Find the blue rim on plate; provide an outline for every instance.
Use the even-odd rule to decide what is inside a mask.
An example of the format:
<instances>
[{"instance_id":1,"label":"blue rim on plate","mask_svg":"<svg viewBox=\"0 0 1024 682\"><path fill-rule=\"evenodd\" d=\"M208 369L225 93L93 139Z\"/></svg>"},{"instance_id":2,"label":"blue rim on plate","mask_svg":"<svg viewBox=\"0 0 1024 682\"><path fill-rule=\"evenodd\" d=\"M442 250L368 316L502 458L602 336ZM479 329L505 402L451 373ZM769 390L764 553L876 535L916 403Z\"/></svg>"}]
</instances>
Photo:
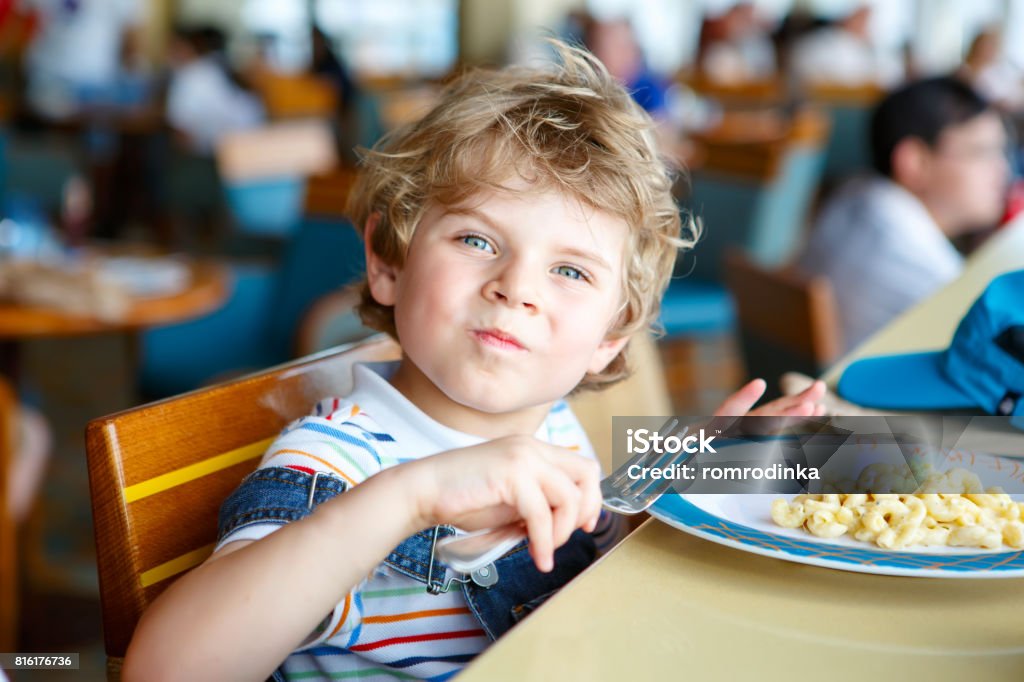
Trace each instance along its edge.
<instances>
[{"instance_id":1,"label":"blue rim on plate","mask_svg":"<svg viewBox=\"0 0 1024 682\"><path fill-rule=\"evenodd\" d=\"M876 550L821 541L803 541L781 534L773 534L728 520L700 508L680 494L663 494L649 510L651 515L676 528L711 541L745 551L794 562L864 573L918 577L967 578L1001 578L1024 577L1024 551L942 554Z\"/></svg>"}]
</instances>

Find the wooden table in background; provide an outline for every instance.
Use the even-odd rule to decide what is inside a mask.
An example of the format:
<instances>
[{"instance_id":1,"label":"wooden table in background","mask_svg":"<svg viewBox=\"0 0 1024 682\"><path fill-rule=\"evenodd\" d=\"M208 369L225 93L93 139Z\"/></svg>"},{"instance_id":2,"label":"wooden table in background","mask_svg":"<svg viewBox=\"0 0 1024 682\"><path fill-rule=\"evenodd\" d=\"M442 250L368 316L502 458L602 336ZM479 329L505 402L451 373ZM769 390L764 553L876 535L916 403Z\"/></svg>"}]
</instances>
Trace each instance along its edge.
<instances>
[{"instance_id":1,"label":"wooden table in background","mask_svg":"<svg viewBox=\"0 0 1024 682\"><path fill-rule=\"evenodd\" d=\"M213 311L226 300L229 292L229 278L225 267L213 263L199 262L190 265L191 275L189 284L185 290L176 294L135 299L126 315L121 319L114 321L73 314L50 308L28 306L7 302L0 303L0 339L11 340L47 337L67 337L109 332L135 331L146 327L185 321Z\"/></svg>"},{"instance_id":2,"label":"wooden table in background","mask_svg":"<svg viewBox=\"0 0 1024 682\"><path fill-rule=\"evenodd\" d=\"M123 318L116 321L102 320L49 308L0 303L0 341L6 352L6 364L38 402L53 431L53 447L41 497L23 535L25 553L21 559L30 591L76 592L96 591L95 576L83 583L83 567L94 569L95 564L88 502L89 498L83 436L87 420L102 414L119 411L138 402L136 383L139 332L148 327L187 321L211 312L224 303L230 292L231 282L228 268L211 262L193 262L188 286L178 294L136 298ZM59 537L61 550L74 558L69 562L65 553L57 557L48 556L44 548L48 537ZM13 554L8 557L12 566L15 561ZM53 504L55 494L60 504Z\"/></svg>"}]
</instances>

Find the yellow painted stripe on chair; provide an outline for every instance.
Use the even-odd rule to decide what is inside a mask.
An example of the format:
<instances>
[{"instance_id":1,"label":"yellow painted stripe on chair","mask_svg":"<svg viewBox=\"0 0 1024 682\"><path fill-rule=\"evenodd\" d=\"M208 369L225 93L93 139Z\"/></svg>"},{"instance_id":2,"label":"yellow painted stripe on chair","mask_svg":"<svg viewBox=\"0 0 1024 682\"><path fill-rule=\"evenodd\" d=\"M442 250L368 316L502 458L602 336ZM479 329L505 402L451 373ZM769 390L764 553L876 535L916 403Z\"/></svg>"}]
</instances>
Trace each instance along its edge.
<instances>
[{"instance_id":1,"label":"yellow painted stripe on chair","mask_svg":"<svg viewBox=\"0 0 1024 682\"><path fill-rule=\"evenodd\" d=\"M146 571L140 574L139 579L142 587L147 587L192 568L203 562L213 551L216 543L211 543L198 549L194 550Z\"/></svg>"},{"instance_id":2,"label":"yellow painted stripe on chair","mask_svg":"<svg viewBox=\"0 0 1024 682\"><path fill-rule=\"evenodd\" d=\"M261 456L276 436L236 449L166 473L128 487L123 489L124 501L128 504L232 466L241 462Z\"/></svg>"}]
</instances>

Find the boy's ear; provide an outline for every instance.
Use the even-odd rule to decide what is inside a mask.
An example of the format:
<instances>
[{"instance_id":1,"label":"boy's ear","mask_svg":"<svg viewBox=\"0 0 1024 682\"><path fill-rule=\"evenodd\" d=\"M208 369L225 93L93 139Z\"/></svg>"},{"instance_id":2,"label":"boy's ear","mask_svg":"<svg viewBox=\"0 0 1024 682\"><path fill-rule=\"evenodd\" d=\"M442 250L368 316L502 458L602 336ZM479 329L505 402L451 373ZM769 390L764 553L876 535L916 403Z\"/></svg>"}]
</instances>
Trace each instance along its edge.
<instances>
[{"instance_id":1,"label":"boy's ear","mask_svg":"<svg viewBox=\"0 0 1024 682\"><path fill-rule=\"evenodd\" d=\"M374 300L379 304L385 306L391 306L395 304L398 268L385 262L373 249L373 236L382 216L379 212L374 212L368 217L364 231L364 242L367 282Z\"/></svg>"},{"instance_id":2,"label":"boy's ear","mask_svg":"<svg viewBox=\"0 0 1024 682\"><path fill-rule=\"evenodd\" d=\"M601 372L606 368L625 346L629 340L629 336L624 337L607 337L601 343L595 351L588 367L588 373L593 374L597 374Z\"/></svg>"},{"instance_id":3,"label":"boy's ear","mask_svg":"<svg viewBox=\"0 0 1024 682\"><path fill-rule=\"evenodd\" d=\"M931 156L931 149L922 139L911 137L902 140L897 144L892 153L891 165L893 179L907 188L912 192L919 192L927 182L928 168L928 162Z\"/></svg>"}]
</instances>

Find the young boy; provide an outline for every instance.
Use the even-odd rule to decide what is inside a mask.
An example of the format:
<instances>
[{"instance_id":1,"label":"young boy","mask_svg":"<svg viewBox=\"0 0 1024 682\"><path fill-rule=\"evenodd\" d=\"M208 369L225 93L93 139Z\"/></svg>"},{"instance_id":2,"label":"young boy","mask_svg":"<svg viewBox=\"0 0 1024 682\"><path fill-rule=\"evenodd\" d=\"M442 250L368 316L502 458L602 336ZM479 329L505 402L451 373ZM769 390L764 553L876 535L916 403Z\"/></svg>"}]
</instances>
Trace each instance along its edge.
<instances>
[{"instance_id":1,"label":"young boy","mask_svg":"<svg viewBox=\"0 0 1024 682\"><path fill-rule=\"evenodd\" d=\"M352 205L353 220L364 228L368 269L361 310L364 321L393 334L403 347L401 362L380 366L357 366L352 394L319 402L312 415L290 425L220 511L221 540L211 559L179 580L158 599L140 622L125 662L124 679L263 679L275 670L277 679L332 677L446 679L590 562L612 525L600 513L599 471L581 428L561 398L578 388L605 386L627 375L624 351L630 336L651 326L680 245L680 217L670 192L670 175L656 153L651 121L598 62L582 52L559 45L561 64L549 71L471 72L452 82L430 114L386 140L369 154ZM515 522L524 524L530 540L473 577L455 574L434 559L436 537ZM773 414L813 415L822 385L761 410ZM756 380L722 406L722 414L745 414L765 386Z\"/></svg>"}]
</instances>

